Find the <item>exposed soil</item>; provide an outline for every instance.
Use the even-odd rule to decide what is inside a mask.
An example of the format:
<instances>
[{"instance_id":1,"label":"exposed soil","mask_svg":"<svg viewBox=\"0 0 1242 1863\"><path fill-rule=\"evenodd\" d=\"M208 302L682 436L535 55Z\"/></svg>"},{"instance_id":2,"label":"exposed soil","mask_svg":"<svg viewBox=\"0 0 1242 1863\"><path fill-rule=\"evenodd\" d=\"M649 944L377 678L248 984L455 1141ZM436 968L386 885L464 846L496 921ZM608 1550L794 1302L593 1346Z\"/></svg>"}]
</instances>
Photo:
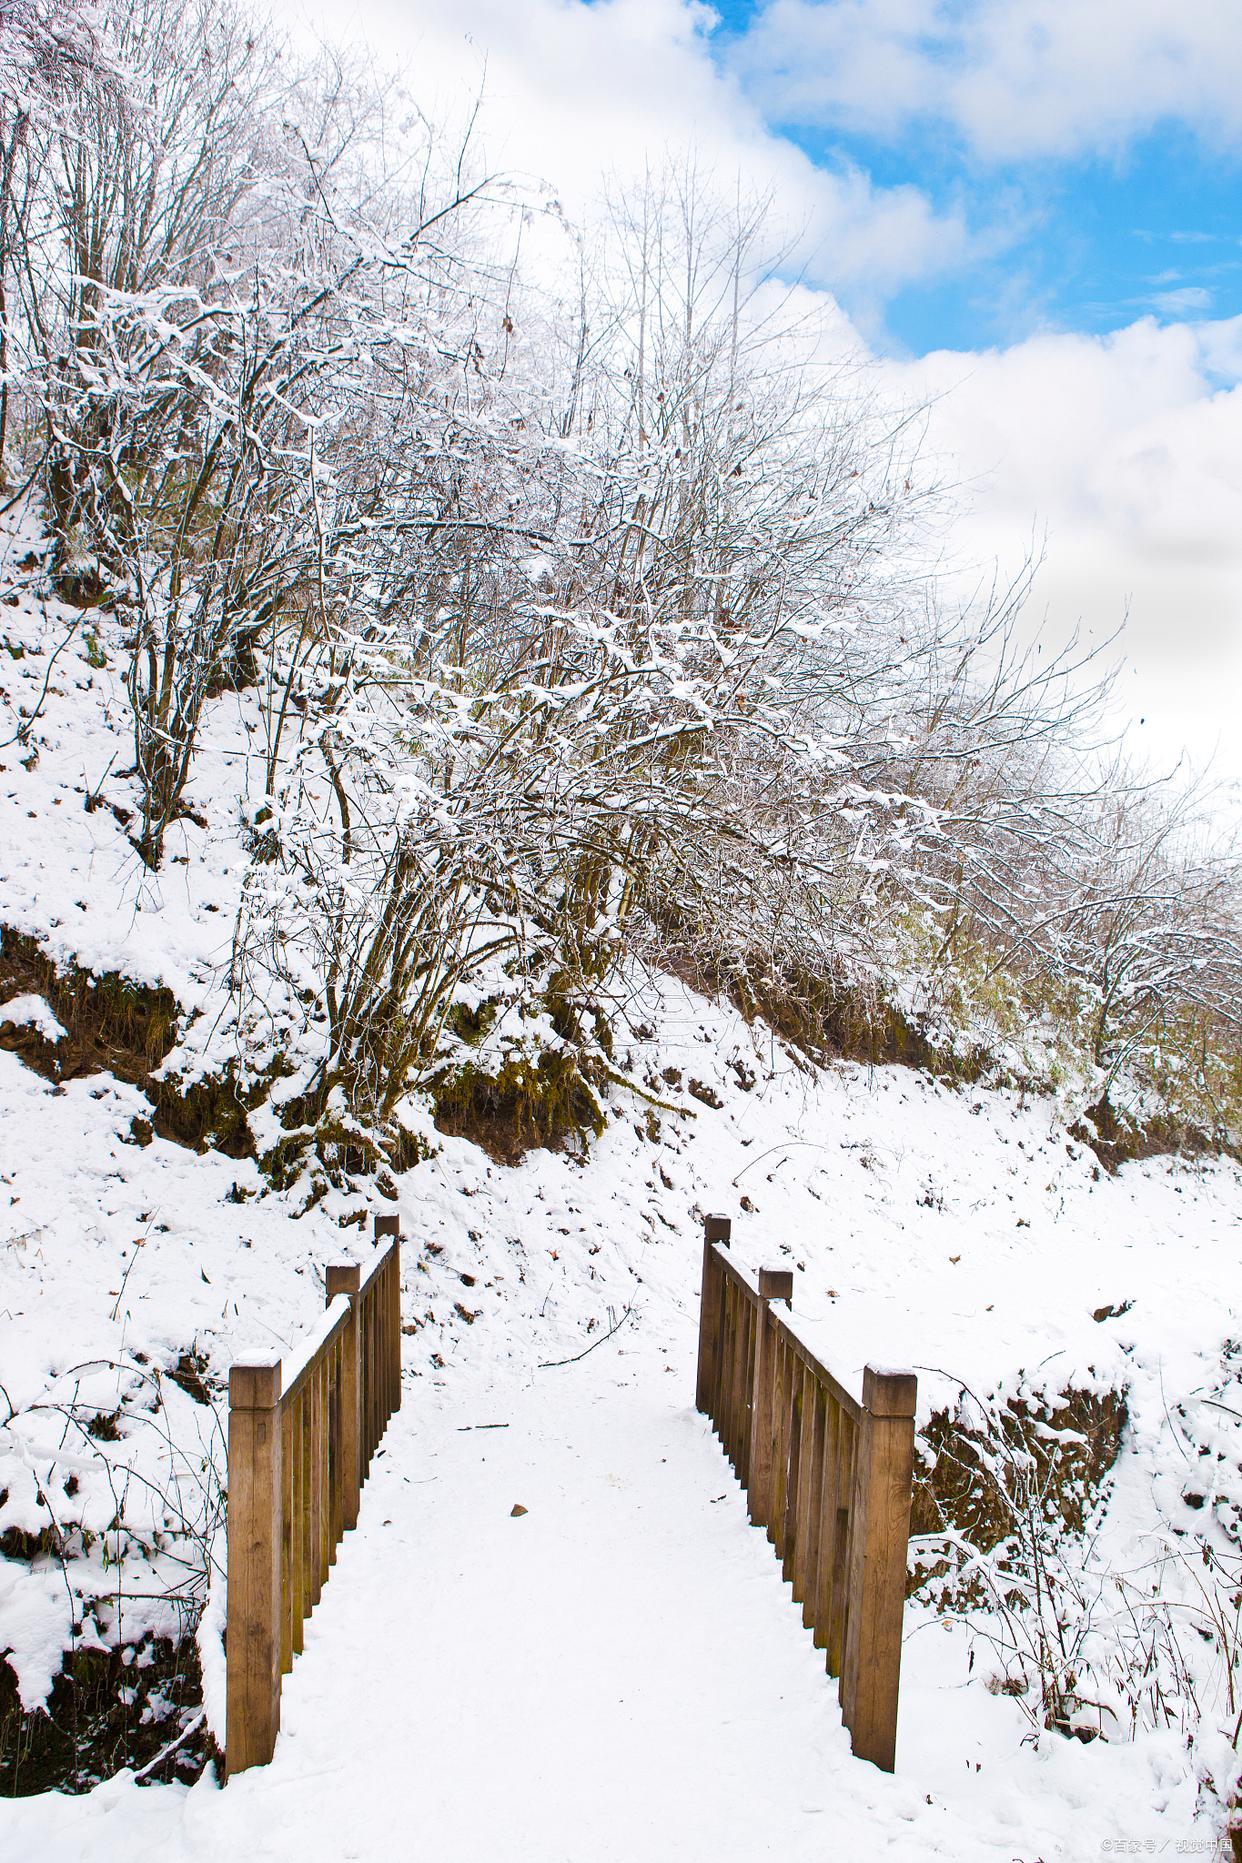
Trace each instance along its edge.
<instances>
[{"instance_id":1,"label":"exposed soil","mask_svg":"<svg viewBox=\"0 0 1242 1863\"><path fill-rule=\"evenodd\" d=\"M141 986L115 972L99 975L72 964L57 966L34 939L4 927L0 929L0 1000L27 993L42 996L66 1031L64 1039L53 1043L30 1027L0 1027L0 1047L13 1051L46 1078L62 1081L105 1070L127 1083L146 1086L150 1075L170 1051L176 1040L179 1006L171 990Z\"/></svg>"},{"instance_id":2,"label":"exposed soil","mask_svg":"<svg viewBox=\"0 0 1242 1863\"><path fill-rule=\"evenodd\" d=\"M1116 1171L1123 1163L1172 1154L1186 1157L1229 1156L1242 1162L1242 1149L1229 1141L1228 1133L1207 1131L1164 1116L1154 1117L1141 1125L1118 1114L1106 1097L1086 1109L1084 1118L1068 1129L1070 1135L1091 1149L1107 1170Z\"/></svg>"},{"instance_id":3,"label":"exposed soil","mask_svg":"<svg viewBox=\"0 0 1242 1863\"><path fill-rule=\"evenodd\" d=\"M933 1414L919 1436L910 1532L912 1536L954 1530L983 1554L993 1550L1014 1532L1015 1507L1022 1508L1026 1492L1040 1493L1044 1518L1068 1534L1082 1534L1118 1455L1128 1414L1123 1392L1063 1391L1055 1403L1041 1406L1010 1398L1001 1412L1004 1441L1000 1444L942 1410ZM916 1590L929 1574L924 1571L911 1580L910 1591Z\"/></svg>"},{"instance_id":4,"label":"exposed soil","mask_svg":"<svg viewBox=\"0 0 1242 1863\"><path fill-rule=\"evenodd\" d=\"M125 1767L139 1771L150 1765L144 1783L191 1782L212 1757L205 1725L201 1723L162 1758L158 1758L194 1720L201 1707L202 1683L194 1637L188 1633L179 1640L149 1638L126 1651L89 1649L67 1654L45 1710L23 1711L10 1665L0 1657L0 1795L27 1796L50 1790L81 1794Z\"/></svg>"},{"instance_id":5,"label":"exposed soil","mask_svg":"<svg viewBox=\"0 0 1242 1863\"><path fill-rule=\"evenodd\" d=\"M582 1147L603 1130L604 1120L594 1089L578 1056L571 1051L544 1052L535 1064L523 1058L513 1058L495 1075L468 1064L447 1070L433 1086L436 1126L444 1133L472 1140L499 1163L515 1164L530 1150L541 1147L554 1150Z\"/></svg>"},{"instance_id":6,"label":"exposed soil","mask_svg":"<svg viewBox=\"0 0 1242 1863\"><path fill-rule=\"evenodd\" d=\"M60 1082L103 1071L143 1090L152 1104L151 1121L134 1120L133 1141L142 1146L155 1134L200 1151L212 1147L234 1157L253 1156L254 1146L246 1114L254 1099L242 1096L231 1073L188 1083L152 1077L176 1043L182 1011L173 993L166 988L141 985L114 972L97 974L73 964L57 965L33 939L6 927L0 929L0 1001L22 994L41 995L66 1032L54 1043L30 1026L0 1026L0 1047L14 1053L45 1078Z\"/></svg>"}]
</instances>

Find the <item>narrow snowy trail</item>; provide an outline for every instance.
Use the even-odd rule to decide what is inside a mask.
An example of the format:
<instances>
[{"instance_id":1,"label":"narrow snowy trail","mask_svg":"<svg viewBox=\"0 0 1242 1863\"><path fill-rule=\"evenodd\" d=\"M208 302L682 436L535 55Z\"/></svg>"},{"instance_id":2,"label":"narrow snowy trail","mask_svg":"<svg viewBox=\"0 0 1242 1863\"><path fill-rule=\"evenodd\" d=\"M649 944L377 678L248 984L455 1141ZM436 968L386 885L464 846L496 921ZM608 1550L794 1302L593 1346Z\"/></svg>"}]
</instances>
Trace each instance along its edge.
<instances>
[{"instance_id":1,"label":"narrow snowy trail","mask_svg":"<svg viewBox=\"0 0 1242 1863\"><path fill-rule=\"evenodd\" d=\"M284 1694L283 1727L274 1764L239 1776L222 1792L207 1778L188 1791L139 1789L122 1776L83 1800L31 1801L31 1849L24 1851L22 1806L6 1824L7 1856L79 1863L120 1856L203 1863L229 1855L303 1863L424 1859L429 1863L627 1863L757 1858L871 1860L1094 1857L1111 1823L1106 1780L1083 1771L1081 1796L1062 1768L1054 1796L1030 1795L1029 1758L1011 1808L996 1774L1012 1762L1012 1730L997 1723L995 1744L950 1709L963 1695L920 1669L917 1637L909 1652L900 1771L890 1778L851 1757L835 1697L764 1537L747 1526L741 1494L707 1425L686 1403L684 1370L665 1376L665 1358L610 1343L597 1355L562 1371L456 1379L441 1393L414 1379L366 1487L360 1529L347 1537ZM963 1794L945 1802L946 1751Z\"/></svg>"}]
</instances>

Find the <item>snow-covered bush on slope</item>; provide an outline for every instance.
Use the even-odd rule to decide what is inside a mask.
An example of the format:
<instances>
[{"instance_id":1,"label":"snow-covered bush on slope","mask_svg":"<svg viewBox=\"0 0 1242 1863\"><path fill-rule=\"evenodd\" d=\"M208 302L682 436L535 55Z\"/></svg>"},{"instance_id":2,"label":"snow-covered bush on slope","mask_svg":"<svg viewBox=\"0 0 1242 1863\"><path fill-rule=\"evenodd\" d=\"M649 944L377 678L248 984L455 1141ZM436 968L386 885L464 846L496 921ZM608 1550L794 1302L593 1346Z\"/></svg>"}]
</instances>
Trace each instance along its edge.
<instances>
[{"instance_id":1,"label":"snow-covered bush on slope","mask_svg":"<svg viewBox=\"0 0 1242 1863\"><path fill-rule=\"evenodd\" d=\"M943 612L926 568L937 493L917 457L916 420L870 401L849 366L827 367L775 281L763 207L724 210L692 164L615 205L610 231L575 276L520 260L523 220L556 217L539 195L504 187L431 129L398 130L385 95L349 69L299 68L226 0L146 0L95 11L69 86L49 52L40 89L14 50L7 105L16 125L4 185L8 469L42 493L53 585L113 612L133 732L134 844L154 871L191 801L205 720L222 691L243 690L251 726L244 789L253 864L233 967L242 1069L267 1080L276 1048L300 1047L287 1115L326 1166L401 1152L390 1118L403 1083L432 1077L455 994L490 963L569 1046L588 1030L574 1095L588 1110L616 961L640 949L801 1025L810 1046L854 1020L867 1052L895 1017L926 1048L971 1059L1002 1050L1011 1077L1059 1066L1102 1125L1171 1115L1218 1143L1233 1131L1239 965L1236 865L1196 840L1184 803L1159 800L1088 748L1093 699L1072 654L1051 664L1013 652L1014 590L963 615Z\"/></svg>"}]
</instances>

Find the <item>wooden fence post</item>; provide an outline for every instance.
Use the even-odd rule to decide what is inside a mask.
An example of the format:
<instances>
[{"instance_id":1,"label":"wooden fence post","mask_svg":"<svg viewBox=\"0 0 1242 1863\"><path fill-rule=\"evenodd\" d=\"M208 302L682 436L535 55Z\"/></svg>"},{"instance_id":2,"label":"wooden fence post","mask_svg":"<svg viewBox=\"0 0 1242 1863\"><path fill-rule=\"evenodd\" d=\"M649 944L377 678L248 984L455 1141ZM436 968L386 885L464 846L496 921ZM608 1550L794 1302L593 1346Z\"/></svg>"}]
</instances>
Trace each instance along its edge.
<instances>
[{"instance_id":1,"label":"wooden fence post","mask_svg":"<svg viewBox=\"0 0 1242 1863\"><path fill-rule=\"evenodd\" d=\"M863 1404L854 1474L848 1583L848 1618L841 1674L841 1706L854 1753L887 1771L894 1769L899 1679L911 1501L917 1380L912 1372L882 1370L869 1365L864 1369Z\"/></svg>"},{"instance_id":2,"label":"wooden fence post","mask_svg":"<svg viewBox=\"0 0 1242 1863\"><path fill-rule=\"evenodd\" d=\"M343 1530L356 1528L359 1513L361 1478L361 1426L360 1333L357 1299L362 1272L357 1264L329 1265L325 1271L326 1297L329 1305L338 1294L346 1294L350 1300L350 1315L341 1337L341 1365L339 1387L339 1432L338 1456L340 1521Z\"/></svg>"},{"instance_id":3,"label":"wooden fence post","mask_svg":"<svg viewBox=\"0 0 1242 1863\"><path fill-rule=\"evenodd\" d=\"M751 1399L750 1455L747 1488L749 1517L753 1525L767 1528L770 1539L774 1537L772 1510L775 1441L777 1434L775 1362L773 1348L775 1335L770 1312L771 1301L780 1298L792 1305L792 1271L760 1268L757 1279L761 1302L755 1315L755 1339Z\"/></svg>"},{"instance_id":4,"label":"wooden fence post","mask_svg":"<svg viewBox=\"0 0 1242 1863\"><path fill-rule=\"evenodd\" d=\"M699 1338L696 1390L696 1409L710 1415L718 1398L720 1339L720 1303L718 1297L719 1280L713 1250L717 1244L728 1247L731 1235L731 1220L723 1215L708 1215L704 1220L704 1242L700 1297Z\"/></svg>"},{"instance_id":5,"label":"wooden fence post","mask_svg":"<svg viewBox=\"0 0 1242 1863\"><path fill-rule=\"evenodd\" d=\"M282 1599L281 1547L282 1529L282 1477L281 1362L277 1360L233 1365L230 1372L226 1690L226 1774L271 1761L280 1718Z\"/></svg>"}]
</instances>

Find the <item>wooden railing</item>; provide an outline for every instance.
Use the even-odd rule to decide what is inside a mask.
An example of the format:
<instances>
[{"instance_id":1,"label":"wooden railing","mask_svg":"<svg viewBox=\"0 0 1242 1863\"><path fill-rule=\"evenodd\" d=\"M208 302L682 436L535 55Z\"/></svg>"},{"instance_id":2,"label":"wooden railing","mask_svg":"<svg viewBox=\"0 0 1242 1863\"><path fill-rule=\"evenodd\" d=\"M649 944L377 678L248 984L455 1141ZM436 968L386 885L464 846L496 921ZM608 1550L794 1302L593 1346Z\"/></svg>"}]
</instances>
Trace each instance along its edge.
<instances>
[{"instance_id":1,"label":"wooden railing","mask_svg":"<svg viewBox=\"0 0 1242 1863\"><path fill-rule=\"evenodd\" d=\"M755 1280L726 1253L732 1227L725 1217L708 1217L705 1226L697 1392L697 1407L711 1418L748 1498L751 1521L765 1527L830 1673L838 1677L842 1712L855 1754L893 1771L912 1482L916 1380L912 1372L865 1367L860 1398L833 1376L772 1303L792 1304L792 1272L763 1268Z\"/></svg>"},{"instance_id":2,"label":"wooden railing","mask_svg":"<svg viewBox=\"0 0 1242 1863\"><path fill-rule=\"evenodd\" d=\"M364 1270L353 1264L325 1269L327 1308L318 1326L292 1355L235 1363L229 1372L226 1774L271 1761L279 1726L282 1677L303 1647L303 1625L321 1596L342 1533L357 1523L361 1486L389 1418L400 1405L400 1244L397 1217L375 1218L376 1256Z\"/></svg>"}]
</instances>

